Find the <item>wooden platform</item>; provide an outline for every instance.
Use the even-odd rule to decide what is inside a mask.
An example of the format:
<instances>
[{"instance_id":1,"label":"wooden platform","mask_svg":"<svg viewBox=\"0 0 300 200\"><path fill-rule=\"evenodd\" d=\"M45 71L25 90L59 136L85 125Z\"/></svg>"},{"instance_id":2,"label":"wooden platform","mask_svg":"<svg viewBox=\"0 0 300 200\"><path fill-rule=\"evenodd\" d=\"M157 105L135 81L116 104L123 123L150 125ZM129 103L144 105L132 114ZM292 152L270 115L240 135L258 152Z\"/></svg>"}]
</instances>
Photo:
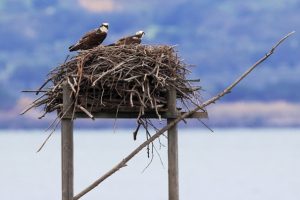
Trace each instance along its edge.
<instances>
[{"instance_id":1,"label":"wooden platform","mask_svg":"<svg viewBox=\"0 0 300 200\"><path fill-rule=\"evenodd\" d=\"M138 117L139 113L140 112L117 112L119 113L111 112L98 112L96 113L90 113L92 114L94 118L116 118L121 119L119 118L128 119L135 119ZM180 115L186 113L184 112L179 112L176 114L175 115L168 112L159 112L159 114L161 117L162 118L176 118ZM187 118L208 118L208 113L206 112L197 112L192 115ZM145 112L146 113L142 116L144 117L149 118L158 118L158 116L156 112ZM89 118L89 117L86 113L82 112L76 112L75 117L76 118ZM64 116L64 118L69 118L72 116Z\"/></svg>"}]
</instances>

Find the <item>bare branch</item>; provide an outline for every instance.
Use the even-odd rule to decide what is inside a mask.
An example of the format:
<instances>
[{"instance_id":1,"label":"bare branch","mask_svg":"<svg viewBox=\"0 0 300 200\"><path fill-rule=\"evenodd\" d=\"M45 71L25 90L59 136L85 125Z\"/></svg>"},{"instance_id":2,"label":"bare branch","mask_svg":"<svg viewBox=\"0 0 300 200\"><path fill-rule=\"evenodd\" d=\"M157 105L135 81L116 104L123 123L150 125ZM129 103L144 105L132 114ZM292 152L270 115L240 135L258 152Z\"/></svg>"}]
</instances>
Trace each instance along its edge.
<instances>
[{"instance_id":1,"label":"bare branch","mask_svg":"<svg viewBox=\"0 0 300 200\"><path fill-rule=\"evenodd\" d=\"M77 109L78 108L81 110L88 116L92 119L94 120L95 119L93 115L86 109L82 106L81 105L77 105Z\"/></svg>"}]
</instances>

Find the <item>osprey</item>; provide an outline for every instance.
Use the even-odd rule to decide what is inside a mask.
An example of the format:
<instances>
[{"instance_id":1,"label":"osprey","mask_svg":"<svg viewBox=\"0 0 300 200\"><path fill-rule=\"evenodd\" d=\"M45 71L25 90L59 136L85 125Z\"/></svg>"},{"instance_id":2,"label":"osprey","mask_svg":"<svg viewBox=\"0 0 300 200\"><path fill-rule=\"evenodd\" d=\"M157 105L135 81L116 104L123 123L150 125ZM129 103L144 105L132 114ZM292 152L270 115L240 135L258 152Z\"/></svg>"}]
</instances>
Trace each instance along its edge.
<instances>
[{"instance_id":1,"label":"osprey","mask_svg":"<svg viewBox=\"0 0 300 200\"><path fill-rule=\"evenodd\" d=\"M109 24L107 23L102 23L100 27L91 31L87 32L77 43L69 47L69 51L85 50L93 48L99 45L103 42L107 35Z\"/></svg>"},{"instance_id":2,"label":"osprey","mask_svg":"<svg viewBox=\"0 0 300 200\"><path fill-rule=\"evenodd\" d=\"M139 31L135 33L136 34L131 36L125 37L124 37L120 39L116 42L112 44L108 45L109 46L114 46L129 45L140 44L141 42L141 38L145 35L144 31Z\"/></svg>"}]
</instances>

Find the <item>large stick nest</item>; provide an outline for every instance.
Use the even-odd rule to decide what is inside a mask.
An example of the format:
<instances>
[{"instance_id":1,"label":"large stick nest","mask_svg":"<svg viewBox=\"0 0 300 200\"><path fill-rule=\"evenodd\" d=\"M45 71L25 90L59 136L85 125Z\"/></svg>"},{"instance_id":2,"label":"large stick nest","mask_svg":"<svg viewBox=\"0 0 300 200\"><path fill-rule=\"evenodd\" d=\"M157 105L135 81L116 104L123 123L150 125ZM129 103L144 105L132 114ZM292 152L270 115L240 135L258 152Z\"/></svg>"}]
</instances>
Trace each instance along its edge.
<instances>
[{"instance_id":1,"label":"large stick nest","mask_svg":"<svg viewBox=\"0 0 300 200\"><path fill-rule=\"evenodd\" d=\"M160 111L166 111L167 105L167 93L169 88L175 88L177 91L177 98L181 100L184 104L188 104L193 101L198 99L198 93L199 87L193 87L190 82L186 77L189 72L188 67L178 56L174 47L166 46L136 45L136 46L129 45L127 46L99 46L93 49L80 52L75 56L53 70L48 74L49 78L38 91L44 93L40 98L36 99L30 107L43 107L45 112L43 116L48 113L55 111L61 112L62 108L62 92L63 84L67 83L71 89L74 100L74 111L82 111L91 117L90 113L102 111L110 111L114 112L127 111L138 111L141 117L147 111L155 111L159 117Z\"/></svg>"}]
</instances>

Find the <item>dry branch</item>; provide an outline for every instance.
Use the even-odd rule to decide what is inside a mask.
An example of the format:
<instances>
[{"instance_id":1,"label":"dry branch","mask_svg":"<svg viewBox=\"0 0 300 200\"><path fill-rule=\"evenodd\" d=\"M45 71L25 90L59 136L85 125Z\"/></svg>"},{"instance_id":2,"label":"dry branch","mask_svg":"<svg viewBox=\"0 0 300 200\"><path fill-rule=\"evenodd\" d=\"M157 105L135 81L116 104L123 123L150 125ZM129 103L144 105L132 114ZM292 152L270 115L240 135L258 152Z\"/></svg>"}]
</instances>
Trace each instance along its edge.
<instances>
[{"instance_id":1,"label":"dry branch","mask_svg":"<svg viewBox=\"0 0 300 200\"><path fill-rule=\"evenodd\" d=\"M227 94L238 84L250 73L259 65L263 62L270 56L273 54L275 49L291 35L295 32L293 31L284 37L271 48L271 50L260 59L245 72L235 81L223 91L214 97L206 101L189 112L186 113L180 116L170 123L158 131L154 135L149 138L127 156L120 162L110 170L101 177L98 179L85 189L74 197L73 200L77 200L93 189L106 179L123 167L125 167L127 162L130 160L144 148L147 146L165 132L179 122L189 116L197 112L198 110L203 109L207 106L213 103L214 103L225 95Z\"/></svg>"}]
</instances>

